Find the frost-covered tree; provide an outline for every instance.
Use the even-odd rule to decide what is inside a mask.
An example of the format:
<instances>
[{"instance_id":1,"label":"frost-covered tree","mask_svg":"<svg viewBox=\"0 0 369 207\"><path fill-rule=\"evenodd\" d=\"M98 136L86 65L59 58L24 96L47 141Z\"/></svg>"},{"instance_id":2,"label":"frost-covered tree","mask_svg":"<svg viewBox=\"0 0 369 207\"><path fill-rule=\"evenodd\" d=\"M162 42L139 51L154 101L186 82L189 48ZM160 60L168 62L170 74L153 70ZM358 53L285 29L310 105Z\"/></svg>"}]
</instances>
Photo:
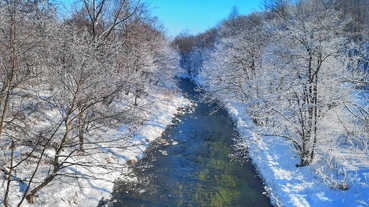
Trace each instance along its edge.
<instances>
[{"instance_id":1,"label":"frost-covered tree","mask_svg":"<svg viewBox=\"0 0 369 207\"><path fill-rule=\"evenodd\" d=\"M347 88L343 85L348 73L344 64L345 54L343 50L346 42L343 34L347 21L332 7L328 6L322 1L300 1L294 6L289 7L289 13L290 17L286 23L282 18L282 25L277 30L277 44L272 46L272 54L276 57L269 64L273 72L273 77L268 84L272 94L266 104L269 116L268 126L274 128L272 135L283 136L292 142L301 159L299 166L308 165L312 162L317 145L323 137L319 132L333 130L326 127L325 115L331 110L338 109L348 100Z\"/></svg>"},{"instance_id":2,"label":"frost-covered tree","mask_svg":"<svg viewBox=\"0 0 369 207\"><path fill-rule=\"evenodd\" d=\"M32 83L39 73L42 64L45 59L46 55L38 51L45 51L46 45L48 38L49 32L45 25L47 22L48 17L44 15L44 11L40 8L47 8L47 6L31 2L7 1L0 4L0 18L1 24L0 28L1 32L0 48L1 54L1 72L0 101L1 107L0 134L0 141L4 132L5 124L15 117L11 116L11 114L18 114L15 112L11 112L10 105L15 94L14 92L17 88L21 88L28 84ZM48 11L51 13L54 11L50 10Z\"/></svg>"},{"instance_id":3,"label":"frost-covered tree","mask_svg":"<svg viewBox=\"0 0 369 207\"><path fill-rule=\"evenodd\" d=\"M180 56L180 66L186 72L188 76L192 76L193 71L194 73L194 69L192 66L191 62L191 58L194 46L195 46L195 42L194 37L193 35L190 35L188 31L184 31L176 37L175 38L173 42L173 46L178 52Z\"/></svg>"},{"instance_id":4,"label":"frost-covered tree","mask_svg":"<svg viewBox=\"0 0 369 207\"><path fill-rule=\"evenodd\" d=\"M91 153L96 152L96 145L102 146L117 145L121 139L104 138L98 139L89 139L97 130L125 123L130 124L133 128L145 119L148 109L145 102L139 104L139 100L146 100L143 96L150 93L151 87L164 80L168 82L173 76L172 56L168 54L169 45L162 33L154 28L153 24L142 21L140 16L137 16L126 25L126 31L114 34L120 38L113 40L107 40L90 38L91 34L70 31L74 29L66 27L66 31L56 43L53 59L55 64L50 66L48 84L51 88L50 96L46 95L43 99L56 113L54 122L49 129L56 129L55 133L50 133L44 138L53 149L54 153L46 159L52 164L50 173L39 184L34 186L26 197L31 203L35 194L46 186L57 177L65 177L69 168L78 167L86 169L97 166L107 169L111 167L93 161ZM79 175L73 175L78 179ZM163 58L164 54L169 55ZM83 176L91 176L87 174Z\"/></svg>"},{"instance_id":5,"label":"frost-covered tree","mask_svg":"<svg viewBox=\"0 0 369 207\"><path fill-rule=\"evenodd\" d=\"M246 110L258 127L260 133L267 136L271 135L283 137L290 142L301 158L299 166L309 165L312 161L318 144L326 142L330 138L345 132L329 125L329 123L339 118L331 116L334 111L341 111L350 98L348 87L343 83L347 80L348 74L345 62L346 58L345 45L347 41L344 34L348 21L333 7L323 1L313 0L309 1L299 1L292 5L287 1L276 1L277 4L270 8L274 8L263 14L255 14L245 17L240 17L223 23L219 41L211 55L211 59L206 62L200 77L203 85L215 99L242 102L247 106Z\"/></svg>"},{"instance_id":6,"label":"frost-covered tree","mask_svg":"<svg viewBox=\"0 0 369 207\"><path fill-rule=\"evenodd\" d=\"M104 42L90 39L89 34L83 33L77 34L66 29L66 31L59 31L60 38L54 41L55 50L50 55L54 63L49 64L48 77L44 85L48 86L40 98L51 111L46 111L43 113L53 113L53 117L49 117L49 122L43 130L50 130L50 132L42 135L45 143L45 148L50 148L55 152L44 158L40 154L40 159L44 159L49 160L51 170L39 184L33 186L27 196L28 201L33 202L33 196L44 187L50 183L56 176L63 176L63 169L75 165L81 165L81 163L74 163L71 159L80 155L85 151L88 155L89 146L94 143L89 142L85 139L84 135L86 131L92 132L106 123L113 124L113 119L123 119L122 112L115 110L111 104L114 99L119 93L122 87L118 77L114 61L114 45ZM84 167L89 166L85 162ZM51 133L54 129L55 133Z\"/></svg>"},{"instance_id":7,"label":"frost-covered tree","mask_svg":"<svg viewBox=\"0 0 369 207\"><path fill-rule=\"evenodd\" d=\"M135 16L126 26L126 30L117 34L118 39L123 42L120 46L119 50L116 56L118 72L124 83L124 90L127 95L129 94L133 95L133 103L135 106L139 106L139 100L149 94L151 89L159 84L165 84L162 82L167 81L168 84L173 77L176 69L178 57L173 52L159 25L157 24L156 19L143 15L141 16Z\"/></svg>"},{"instance_id":8,"label":"frost-covered tree","mask_svg":"<svg viewBox=\"0 0 369 207\"><path fill-rule=\"evenodd\" d=\"M186 32L182 33L175 38L172 44L179 54L181 59L180 60L180 66L184 71L184 76L192 78L196 77L200 72L203 66L203 62L204 62L210 58L210 54L213 49L218 36L218 28L212 28L208 30L195 36L190 35Z\"/></svg>"},{"instance_id":9,"label":"frost-covered tree","mask_svg":"<svg viewBox=\"0 0 369 207\"><path fill-rule=\"evenodd\" d=\"M101 162L100 154L126 148L128 137L99 136L109 130L126 124L131 133L138 127L152 110L149 99L143 95L152 93L153 89L166 88L174 85L173 78L178 58L172 51L168 41L154 20L145 9L136 7L142 5L132 1L117 1L122 4L109 4L105 1L86 1L83 8L64 23L53 16L53 8L43 2L11 1L2 3L0 8L1 36L0 44L2 66L1 75L0 105L2 113L0 145L1 149L0 168L6 176L6 183L0 191L4 193L4 202L6 206L10 203L19 206L26 200L33 203L37 194L47 186L62 181L69 182L80 179L105 179L103 175L111 170L118 170L122 166L122 159L115 159L108 162ZM26 187L22 191L23 195L14 200L14 189L18 182ZM100 175L95 175L97 168Z\"/></svg>"},{"instance_id":10,"label":"frost-covered tree","mask_svg":"<svg viewBox=\"0 0 369 207\"><path fill-rule=\"evenodd\" d=\"M369 47L368 43L364 41L364 42L355 43L353 47L349 50L348 55L349 62L347 66L348 70L350 74L349 82L355 86L355 91L352 93L356 95L353 97L352 104L349 104L346 108L349 112L355 119L355 124L348 127L346 127L347 133L344 139L343 139L346 146L349 146L353 149L366 152L368 150L369 124L369 115L368 104L369 98L367 94L369 82L368 76L369 62Z\"/></svg>"},{"instance_id":11,"label":"frost-covered tree","mask_svg":"<svg viewBox=\"0 0 369 207\"><path fill-rule=\"evenodd\" d=\"M266 33L263 28L263 15L261 14L255 13L247 16L242 16L226 21L221 28L219 33L221 38L217 43L214 50L211 54L211 58L205 62L200 77L204 82L202 83L204 87L211 91L213 97L217 99L228 99L228 98L246 103L257 96L258 89L253 82L257 77L262 66L262 55L268 42L266 37Z\"/></svg>"},{"instance_id":12,"label":"frost-covered tree","mask_svg":"<svg viewBox=\"0 0 369 207\"><path fill-rule=\"evenodd\" d=\"M264 6L265 10L272 13L274 15L272 16L277 16L280 18L286 18L288 15L288 7L291 5L292 1L290 0L264 0Z\"/></svg>"},{"instance_id":13,"label":"frost-covered tree","mask_svg":"<svg viewBox=\"0 0 369 207\"><path fill-rule=\"evenodd\" d=\"M123 29L124 27L123 25L137 12L142 5L139 5L139 1L131 0L119 0L115 1L109 0L91 0L93 1L86 0L82 0L83 4L81 11L85 18L84 22L86 23L87 28L93 39L106 39L115 33L116 30Z\"/></svg>"},{"instance_id":14,"label":"frost-covered tree","mask_svg":"<svg viewBox=\"0 0 369 207\"><path fill-rule=\"evenodd\" d=\"M234 5L232 9L232 10L228 16L228 18L229 20L234 19L240 16L238 7L235 5Z\"/></svg>"},{"instance_id":15,"label":"frost-covered tree","mask_svg":"<svg viewBox=\"0 0 369 207\"><path fill-rule=\"evenodd\" d=\"M7 179L4 197L4 205L8 207L10 189L17 166L24 162L31 155L24 151L23 155L27 158L15 159L15 149L20 145L29 145L34 151L35 145L29 140L38 140L34 137L35 133L32 130L32 124L28 117L35 113L38 108L38 106L32 102L34 94L30 87L39 84L40 77L43 69L42 65L46 64L47 58L48 43L50 40L51 28L46 25L52 21L52 15L54 11L51 5L46 2L16 1L3 1L0 5L0 56L1 68L0 77L1 81L0 88L0 149L2 153L0 157L0 168L5 174Z\"/></svg>"},{"instance_id":16,"label":"frost-covered tree","mask_svg":"<svg viewBox=\"0 0 369 207\"><path fill-rule=\"evenodd\" d=\"M329 0L328 3L333 5L334 6L339 10L343 12L343 13L352 17L352 21L350 23L347 28L347 32L351 33L351 34L355 40L359 40L360 41L366 38L367 38L368 33L369 19L369 14L367 9L369 6L369 1L367 0Z\"/></svg>"}]
</instances>

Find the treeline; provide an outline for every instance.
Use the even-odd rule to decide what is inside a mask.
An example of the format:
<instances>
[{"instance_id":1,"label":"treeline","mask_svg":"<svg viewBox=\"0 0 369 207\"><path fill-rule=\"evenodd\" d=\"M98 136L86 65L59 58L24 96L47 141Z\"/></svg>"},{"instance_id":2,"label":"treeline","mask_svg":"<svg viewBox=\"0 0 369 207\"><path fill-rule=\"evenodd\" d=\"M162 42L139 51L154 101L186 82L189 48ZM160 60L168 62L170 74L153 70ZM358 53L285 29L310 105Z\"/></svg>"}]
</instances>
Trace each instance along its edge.
<instances>
[{"instance_id":1,"label":"treeline","mask_svg":"<svg viewBox=\"0 0 369 207\"><path fill-rule=\"evenodd\" d=\"M366 10L368 1L301 0L297 1L279 0L267 0L264 11L245 15L239 15L235 7L230 16L217 27L196 36L181 34L173 41L181 55L181 66L188 71L188 76L198 80L200 85L208 92L208 99L219 100L225 103L243 103L245 110L255 124L255 133L262 139L270 139L280 137L289 142L300 158L300 162L295 165L301 167L316 163L316 170L320 172L320 167L327 166L334 171L347 172L340 168L339 162L344 162L345 157L332 157L340 154L339 149L349 149L359 154L368 150L368 110L365 96L362 92L368 82L367 72L368 48L366 43L368 26ZM344 180L336 181L333 175L322 174L323 179L333 187L347 189L347 175L341 176L337 173L332 173Z\"/></svg>"},{"instance_id":2,"label":"treeline","mask_svg":"<svg viewBox=\"0 0 369 207\"><path fill-rule=\"evenodd\" d=\"M77 184L79 179L103 179L105 170L112 169L119 170L122 165L102 162L98 158L99 153L109 152L109 148L125 148L128 137L110 137L101 132L127 124L132 132L142 123L153 110L148 96L156 91L173 89L173 75L179 60L169 44L160 25L150 14L145 4L134 0L83 0L75 4L73 12L67 15L63 12L69 18L59 19L60 14L55 5L48 1L9 0L0 2L0 163L0 168L3 173L1 191L4 199L3 206L16 205L21 206L26 199L31 203L35 202L35 196L56 179L61 183L65 179L74 179ZM25 186L18 196L17 186ZM95 174L93 168L100 168L99 174Z\"/></svg>"}]
</instances>

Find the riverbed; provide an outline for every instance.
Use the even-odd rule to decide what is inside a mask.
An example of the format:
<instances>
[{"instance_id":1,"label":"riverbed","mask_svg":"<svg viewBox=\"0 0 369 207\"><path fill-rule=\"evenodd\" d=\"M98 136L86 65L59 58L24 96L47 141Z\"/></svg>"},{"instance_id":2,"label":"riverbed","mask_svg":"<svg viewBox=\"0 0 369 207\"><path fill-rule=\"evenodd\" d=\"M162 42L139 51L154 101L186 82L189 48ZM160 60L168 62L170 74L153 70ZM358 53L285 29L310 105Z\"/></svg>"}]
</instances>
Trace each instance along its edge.
<instances>
[{"instance_id":1,"label":"riverbed","mask_svg":"<svg viewBox=\"0 0 369 207\"><path fill-rule=\"evenodd\" d=\"M152 144L141 161L133 165L133 175L135 182L122 181L116 183L113 195L114 199L113 206L156 206L160 207L191 206L239 206L266 207L271 206L270 201L263 193L263 185L255 170L253 165L249 162L232 161L230 156L233 152L232 145L234 140L238 135L233 123L226 111L215 104L202 103L199 98L199 92L195 91L196 85L189 81L181 80L180 86L185 96L194 102L193 107L182 116L178 116L173 121L173 125L168 127L161 137Z\"/></svg>"}]
</instances>

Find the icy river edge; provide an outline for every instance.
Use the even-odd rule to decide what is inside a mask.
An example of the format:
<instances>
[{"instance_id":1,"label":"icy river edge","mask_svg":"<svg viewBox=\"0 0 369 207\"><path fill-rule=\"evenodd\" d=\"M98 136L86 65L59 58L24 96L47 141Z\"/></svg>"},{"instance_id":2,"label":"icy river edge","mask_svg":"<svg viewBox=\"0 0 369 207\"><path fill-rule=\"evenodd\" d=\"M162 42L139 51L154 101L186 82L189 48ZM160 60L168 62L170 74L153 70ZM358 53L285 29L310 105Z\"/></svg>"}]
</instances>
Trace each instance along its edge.
<instances>
[{"instance_id":1,"label":"icy river edge","mask_svg":"<svg viewBox=\"0 0 369 207\"><path fill-rule=\"evenodd\" d=\"M227 112L215 103L203 103L200 99L200 93L195 90L196 85L190 81L182 80L179 85L186 98L190 99L195 104L182 116L176 117L176 123L168 127L160 138L156 140L144 154L144 158L132 167L133 171L131 175L132 181L126 180L117 182L114 190L112 206L138 206L227 206L258 206L262 207L271 206L269 199L263 195L263 185L255 172L254 167L250 162L244 162L232 161L230 156L233 150L232 146L238 136L231 118Z\"/></svg>"},{"instance_id":2,"label":"icy river edge","mask_svg":"<svg viewBox=\"0 0 369 207\"><path fill-rule=\"evenodd\" d=\"M249 156L266 185L265 189L271 198L274 206L297 206L301 207L316 206L369 206L369 186L363 184L367 183L365 176L369 174L367 169L361 169L357 176L364 176L361 182L355 182L351 183L352 188L346 191L342 191L329 188L321 179L316 177L311 167L297 168L294 166L300 160L293 151L291 147L281 140L276 138L270 139L264 139L253 134L253 124L249 117L244 113L243 106L237 103L226 103L226 108L237 126L238 131L245 143L250 143ZM114 180L120 178L123 172L115 172L111 171L105 180L92 180L88 179L80 180L79 183L73 183L62 181L57 181L40 192L37 199L43 202L32 204L24 203L24 206L97 206L101 199L109 199L113 190ZM155 95L155 103L158 109L134 136L133 142L143 144L138 146L123 150L119 152L122 158L121 163L128 166L127 160L137 160L141 158L145 150L156 138L160 137L168 125L172 124L172 120L176 114L183 112L177 110L191 105L190 101L183 97L181 93L169 94L161 94L159 93ZM108 133L115 136L125 135L125 129L117 129ZM22 187L20 184L17 189L13 189L12 196L20 197ZM101 157L101 161L106 161L112 157L111 153ZM112 180L108 183L106 180Z\"/></svg>"}]
</instances>

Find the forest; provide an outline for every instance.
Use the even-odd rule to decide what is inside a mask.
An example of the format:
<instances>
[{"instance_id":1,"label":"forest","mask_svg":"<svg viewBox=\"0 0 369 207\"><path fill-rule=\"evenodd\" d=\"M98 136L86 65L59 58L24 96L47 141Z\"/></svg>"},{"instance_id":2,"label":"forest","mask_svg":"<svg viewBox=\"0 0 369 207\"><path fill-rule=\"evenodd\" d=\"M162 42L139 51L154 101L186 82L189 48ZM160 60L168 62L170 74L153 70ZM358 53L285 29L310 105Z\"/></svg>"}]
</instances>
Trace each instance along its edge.
<instances>
[{"instance_id":1,"label":"forest","mask_svg":"<svg viewBox=\"0 0 369 207\"><path fill-rule=\"evenodd\" d=\"M225 107L238 110L235 116L244 113L252 122L251 132L247 133L246 137L241 137L235 147L242 152L246 151L259 153L255 148L267 143L268 148L276 148L277 155L272 153L271 157L283 154L277 150L286 144L294 152L299 162L287 164L299 171L308 166L323 183L333 189L338 189L344 192L357 185L356 181L366 180L368 147L368 117L369 113L368 102L368 7L369 1L349 0L300 0L296 1L282 0L265 0L264 10L246 15L240 15L236 6L222 23L198 35L193 35L183 32L173 40L181 56L180 66L187 71L187 76L199 84L200 88L207 92L203 98L207 101L221 101ZM278 204L278 197L275 205L285 206L283 202ZM243 152L239 154L248 158ZM359 201L367 205L367 201ZM252 161L257 162L253 156Z\"/></svg>"},{"instance_id":2,"label":"forest","mask_svg":"<svg viewBox=\"0 0 369 207\"><path fill-rule=\"evenodd\" d=\"M67 14L50 1L11 0L0 2L0 60L1 64L0 77L0 167L2 174L2 186L0 191L4 206L20 206L26 203L36 203L35 195L47 190L50 185L70 182L73 185L81 185L77 179L107 179L107 174L112 170L120 172L123 166L116 157L107 155L116 149L123 150L130 145L135 145L129 140L137 129L155 110L153 95L157 93L172 95L176 92L174 77L177 68L178 56L171 46L160 24L150 14L145 4L139 1L123 0L116 1L100 0L84 0L76 3L72 12ZM119 128L125 126L125 133L120 136L109 134L109 130ZM111 160L98 160L105 155Z\"/></svg>"},{"instance_id":3,"label":"forest","mask_svg":"<svg viewBox=\"0 0 369 207\"><path fill-rule=\"evenodd\" d=\"M10 0L0 2L0 169L2 174L0 192L4 206L21 206L35 203L41 206L48 202L42 198L43 192L56 193L57 186L65 183L83 190L83 180L98 180L108 182L107 176L113 171L125 172L127 160L118 154L129 147L139 144L132 139L144 122L157 113L158 104L169 103L178 95L177 78L184 77L195 81L204 92L202 99L211 102L216 101L225 106L238 106L250 119L253 125L250 140L240 136L234 147L245 159L249 158L247 152L262 139L277 146L282 142L289 145L298 158L298 163L289 164L297 169L309 166L326 186L343 191L350 190L357 174L364 175L368 170L369 114L369 85L368 0L265 0L263 10L246 15L239 14L237 7L232 10L229 16L218 25L202 33L195 35L183 32L172 40L167 37L163 25L151 14L146 2L133 0L82 0L75 3L71 12L61 11L57 4L46 0ZM65 203L70 204L80 195L71 191L72 196ZM281 205L276 198L275 205ZM135 163L134 159L127 162Z\"/></svg>"}]
</instances>

